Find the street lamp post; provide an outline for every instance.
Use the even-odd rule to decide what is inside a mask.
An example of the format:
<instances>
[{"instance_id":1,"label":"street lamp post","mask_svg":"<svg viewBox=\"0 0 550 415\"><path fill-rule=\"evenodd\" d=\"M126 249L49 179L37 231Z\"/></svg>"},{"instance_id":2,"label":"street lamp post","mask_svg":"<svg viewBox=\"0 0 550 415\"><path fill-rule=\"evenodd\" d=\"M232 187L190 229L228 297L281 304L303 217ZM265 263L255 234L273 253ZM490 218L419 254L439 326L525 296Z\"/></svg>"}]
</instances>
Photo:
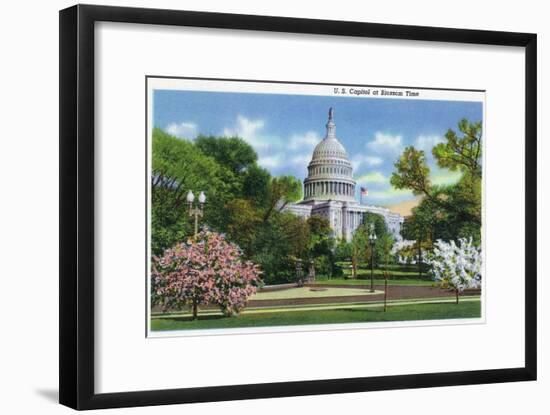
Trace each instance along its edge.
<instances>
[{"instance_id":1,"label":"street lamp post","mask_svg":"<svg viewBox=\"0 0 550 415\"><path fill-rule=\"evenodd\" d=\"M371 257L370 261L371 263L371 279L370 292L373 293L374 291L373 268L374 263L373 262L373 258L374 248L377 238L374 228L374 224L372 222L370 225L370 231L369 236L368 238L371 249Z\"/></svg>"},{"instance_id":2,"label":"street lamp post","mask_svg":"<svg viewBox=\"0 0 550 415\"><path fill-rule=\"evenodd\" d=\"M187 195L187 201L189 205L189 216L194 216L194 238L196 242L198 231L198 218L203 216L203 211L204 205L206 201L206 197L203 191L200 192L198 200L199 204L195 207L193 207L193 204L195 197L192 191L190 190Z\"/></svg>"}]
</instances>

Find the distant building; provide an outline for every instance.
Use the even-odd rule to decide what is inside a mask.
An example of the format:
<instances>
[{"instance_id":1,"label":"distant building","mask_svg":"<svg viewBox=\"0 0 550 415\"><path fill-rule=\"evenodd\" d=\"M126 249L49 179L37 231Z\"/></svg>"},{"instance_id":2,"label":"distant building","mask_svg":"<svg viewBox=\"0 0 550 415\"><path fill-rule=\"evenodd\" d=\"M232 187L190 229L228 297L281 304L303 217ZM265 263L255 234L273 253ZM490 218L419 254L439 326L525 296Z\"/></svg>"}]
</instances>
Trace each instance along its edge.
<instances>
[{"instance_id":1,"label":"distant building","mask_svg":"<svg viewBox=\"0 0 550 415\"><path fill-rule=\"evenodd\" d=\"M350 241L355 231L363 221L364 213L369 212L375 213L384 217L388 229L397 240L401 240L400 231L404 219L401 215L383 207L364 205L357 202L355 198L355 189L356 183L353 177L353 170L346 150L337 139L335 134L334 111L330 108L325 137L315 148L311 160L308 166L308 175L304 182L304 197L302 201L294 204L287 205L284 210L305 218L315 215L328 218L335 237Z\"/></svg>"}]
</instances>

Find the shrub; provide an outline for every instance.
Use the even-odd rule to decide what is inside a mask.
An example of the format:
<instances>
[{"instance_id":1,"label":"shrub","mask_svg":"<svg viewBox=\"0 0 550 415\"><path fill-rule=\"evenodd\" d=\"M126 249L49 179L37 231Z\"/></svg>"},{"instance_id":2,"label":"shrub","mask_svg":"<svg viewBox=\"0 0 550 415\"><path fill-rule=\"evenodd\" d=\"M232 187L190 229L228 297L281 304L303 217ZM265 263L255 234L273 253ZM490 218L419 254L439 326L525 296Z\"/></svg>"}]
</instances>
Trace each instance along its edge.
<instances>
[{"instance_id":1,"label":"shrub","mask_svg":"<svg viewBox=\"0 0 550 415\"><path fill-rule=\"evenodd\" d=\"M249 297L256 292L256 287L260 282L260 272L257 266L249 261L243 262L241 250L234 244L227 242L222 234L201 230L195 242L180 243L166 250L160 258L154 257L152 273L152 300L154 304L160 304L164 309L171 308L180 308L186 305L191 307L194 319L196 319L199 305L217 304L225 315L232 315L241 311L244 307Z\"/></svg>"},{"instance_id":2,"label":"shrub","mask_svg":"<svg viewBox=\"0 0 550 415\"><path fill-rule=\"evenodd\" d=\"M428 260L432 268L434 279L444 287L454 289L456 296L456 302L458 303L459 296L466 288L478 288L481 284L481 266L482 260L481 253L481 249L473 244L472 238L468 239L460 238L457 245L452 239L450 242L439 240L434 244L434 251L430 259Z\"/></svg>"}]
</instances>

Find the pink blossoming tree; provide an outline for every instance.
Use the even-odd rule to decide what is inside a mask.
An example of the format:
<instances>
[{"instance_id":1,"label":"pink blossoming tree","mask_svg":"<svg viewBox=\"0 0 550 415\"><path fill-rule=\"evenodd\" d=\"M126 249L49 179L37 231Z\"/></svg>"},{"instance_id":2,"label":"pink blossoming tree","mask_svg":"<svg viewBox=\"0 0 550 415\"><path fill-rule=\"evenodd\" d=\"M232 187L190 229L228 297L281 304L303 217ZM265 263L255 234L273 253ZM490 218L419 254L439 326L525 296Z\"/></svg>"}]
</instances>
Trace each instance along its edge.
<instances>
[{"instance_id":1,"label":"pink blossoming tree","mask_svg":"<svg viewBox=\"0 0 550 415\"><path fill-rule=\"evenodd\" d=\"M180 243L166 250L161 258L155 257L152 272L152 303L161 305L164 310L171 308L180 308L187 305L192 309L193 319L197 318L199 305L215 304L219 306L224 314L228 316L238 313L244 308L250 296L256 292L256 288L260 282L260 272L258 267L249 261L242 261L242 254L238 246L225 240L223 235L208 231L201 231L198 235L196 242Z\"/></svg>"}]
</instances>

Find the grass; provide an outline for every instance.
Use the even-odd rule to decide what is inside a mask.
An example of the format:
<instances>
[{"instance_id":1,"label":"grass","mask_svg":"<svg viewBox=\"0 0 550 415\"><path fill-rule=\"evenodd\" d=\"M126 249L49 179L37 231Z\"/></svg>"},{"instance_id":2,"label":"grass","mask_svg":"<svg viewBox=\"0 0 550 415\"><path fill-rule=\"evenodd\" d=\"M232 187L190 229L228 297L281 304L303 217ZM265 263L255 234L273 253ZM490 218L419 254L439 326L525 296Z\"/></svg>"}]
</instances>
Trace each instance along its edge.
<instances>
[{"instance_id":1,"label":"grass","mask_svg":"<svg viewBox=\"0 0 550 415\"><path fill-rule=\"evenodd\" d=\"M316 284L329 285L363 285L369 288L370 284L370 279L355 279L333 278L329 279L323 278L318 278L315 282ZM388 281L388 286L432 286L435 284L433 280L415 279L391 279L391 277ZM384 280L375 278L374 281L374 285L384 285Z\"/></svg>"},{"instance_id":2,"label":"grass","mask_svg":"<svg viewBox=\"0 0 550 415\"><path fill-rule=\"evenodd\" d=\"M413 279L430 281L431 279L427 274L425 269L423 270L422 279L417 278L419 277L418 269L410 265L388 264L387 268L392 280L405 279ZM357 279L370 279L370 265L361 263L358 267L357 272ZM341 267L344 274L348 278L352 273L351 262L340 262L336 263ZM374 278L379 279L383 279L384 269L376 268L373 271Z\"/></svg>"},{"instance_id":3,"label":"grass","mask_svg":"<svg viewBox=\"0 0 550 415\"><path fill-rule=\"evenodd\" d=\"M395 271L389 270L390 275L392 279L403 279L418 278L419 275L418 272L404 271ZM371 273L370 269L363 269L359 268L357 271L358 278L370 278L370 273ZM377 277L382 278L384 271L383 269L374 269L373 274L375 278ZM351 276L353 270L344 268L343 271L344 275ZM423 278L429 279L430 277L423 273Z\"/></svg>"},{"instance_id":4,"label":"grass","mask_svg":"<svg viewBox=\"0 0 550 415\"><path fill-rule=\"evenodd\" d=\"M193 321L188 317L166 318L153 319L150 327L154 331L226 328L235 328L279 326L320 324L356 323L394 321L409 321L466 318L478 318L481 314L481 304L479 300L460 301L458 305L451 302L443 303L396 305L389 306L387 312L383 312L383 307L348 308L332 310L298 311L284 311L273 313L263 313L245 314L234 317L224 317L216 315L206 316L199 316L198 320Z\"/></svg>"}]
</instances>

